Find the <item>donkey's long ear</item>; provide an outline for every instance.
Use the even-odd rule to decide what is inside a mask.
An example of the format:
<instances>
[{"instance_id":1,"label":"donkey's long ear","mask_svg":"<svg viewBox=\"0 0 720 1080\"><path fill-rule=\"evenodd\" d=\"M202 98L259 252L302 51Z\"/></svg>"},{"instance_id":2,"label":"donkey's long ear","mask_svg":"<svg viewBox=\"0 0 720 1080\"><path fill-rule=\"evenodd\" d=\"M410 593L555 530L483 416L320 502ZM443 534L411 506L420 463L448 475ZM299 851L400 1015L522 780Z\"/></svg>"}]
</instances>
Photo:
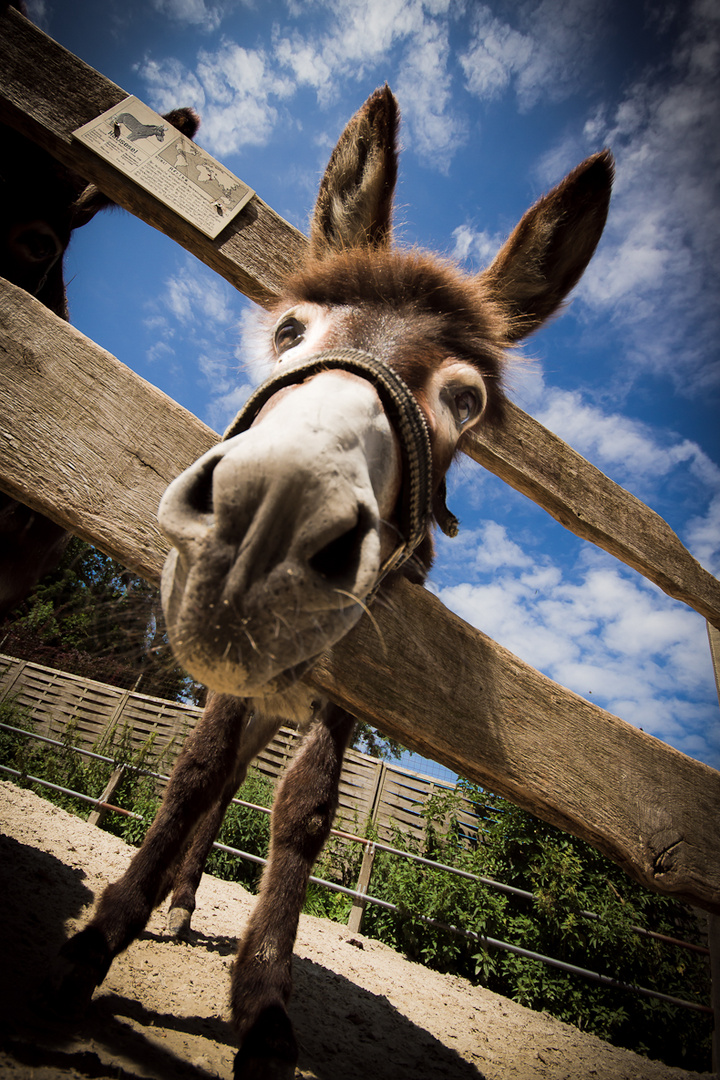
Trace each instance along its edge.
<instances>
[{"instance_id":1,"label":"donkey's long ear","mask_svg":"<svg viewBox=\"0 0 720 1080\"><path fill-rule=\"evenodd\" d=\"M507 340L518 341L534 331L553 314L580 278L596 248L606 221L614 170L613 155L606 150L587 159L525 214L490 266L478 276L483 285L507 312Z\"/></svg>"},{"instance_id":2,"label":"donkey's long ear","mask_svg":"<svg viewBox=\"0 0 720 1080\"><path fill-rule=\"evenodd\" d=\"M332 154L320 187L310 232L312 254L319 258L330 252L358 246L379 247L387 246L390 240L392 200L397 176L397 134L399 123L399 109L395 98L387 85L375 92L349 122Z\"/></svg>"}]
</instances>

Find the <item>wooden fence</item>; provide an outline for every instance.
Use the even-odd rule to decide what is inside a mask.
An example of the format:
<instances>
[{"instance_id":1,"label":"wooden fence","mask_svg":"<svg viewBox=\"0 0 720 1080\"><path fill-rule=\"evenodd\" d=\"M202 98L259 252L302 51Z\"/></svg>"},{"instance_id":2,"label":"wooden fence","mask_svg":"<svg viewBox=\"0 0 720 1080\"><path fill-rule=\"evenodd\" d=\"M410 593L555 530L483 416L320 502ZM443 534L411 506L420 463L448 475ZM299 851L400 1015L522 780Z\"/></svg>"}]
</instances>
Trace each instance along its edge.
<instances>
[{"instance_id":1,"label":"wooden fence","mask_svg":"<svg viewBox=\"0 0 720 1080\"><path fill-rule=\"evenodd\" d=\"M447 611L427 591L402 580L342 642L316 664L306 680L354 713L417 751L506 796L532 812L594 844L640 882L720 914L720 775L555 684ZM168 545L156 526L155 511L165 485L218 439L214 432L20 290L4 283L0 291L0 349L4 354L0 383L0 487L157 582ZM124 99L126 93L53 42L13 10L0 10L0 119L24 132L127 208L178 241L258 302L265 303L275 294L288 267L301 259L307 241L255 196L216 240L206 239L174 213L73 140L71 132ZM699 566L663 520L515 407L503 432L478 432L464 447L473 458L531 497L568 528L616 555L720 627L720 583Z\"/></svg>"},{"instance_id":2,"label":"wooden fence","mask_svg":"<svg viewBox=\"0 0 720 1080\"><path fill-rule=\"evenodd\" d=\"M147 767L168 773L186 735L201 717L202 708L115 687L0 653L0 702L10 701L32 719L34 732L60 740L70 734L73 744L85 750L97 750L120 738L136 750L153 739ZM429 794L453 789L452 783L438 781L350 749L345 756L340 784L340 802L335 827L362 834L367 823L373 823L381 840L391 840L394 827L421 838L424 828L420 813ZM273 782L277 780L294 754L300 738L295 728L283 726L269 745L256 758L252 767ZM477 833L478 819L467 799L459 813L460 826L469 836Z\"/></svg>"}]
</instances>

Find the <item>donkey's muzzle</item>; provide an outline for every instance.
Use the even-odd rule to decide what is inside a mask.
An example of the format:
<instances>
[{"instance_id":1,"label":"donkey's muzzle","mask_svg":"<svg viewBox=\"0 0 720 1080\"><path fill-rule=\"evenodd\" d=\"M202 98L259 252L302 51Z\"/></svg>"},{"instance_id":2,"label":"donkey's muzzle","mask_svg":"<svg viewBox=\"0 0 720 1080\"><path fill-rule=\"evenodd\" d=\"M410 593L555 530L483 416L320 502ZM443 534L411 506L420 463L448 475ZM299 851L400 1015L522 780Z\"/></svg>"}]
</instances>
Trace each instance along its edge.
<instances>
[{"instance_id":1,"label":"donkey's muzzle","mask_svg":"<svg viewBox=\"0 0 720 1080\"><path fill-rule=\"evenodd\" d=\"M169 486L160 506L159 522L174 546L163 573L163 602L170 641L177 656L194 677L216 690L247 697L280 692L322 652L345 635L357 620L399 544L394 520L401 484L401 458L396 435L376 392L367 380L327 370L283 395L268 395L259 421L213 448Z\"/></svg>"}]
</instances>

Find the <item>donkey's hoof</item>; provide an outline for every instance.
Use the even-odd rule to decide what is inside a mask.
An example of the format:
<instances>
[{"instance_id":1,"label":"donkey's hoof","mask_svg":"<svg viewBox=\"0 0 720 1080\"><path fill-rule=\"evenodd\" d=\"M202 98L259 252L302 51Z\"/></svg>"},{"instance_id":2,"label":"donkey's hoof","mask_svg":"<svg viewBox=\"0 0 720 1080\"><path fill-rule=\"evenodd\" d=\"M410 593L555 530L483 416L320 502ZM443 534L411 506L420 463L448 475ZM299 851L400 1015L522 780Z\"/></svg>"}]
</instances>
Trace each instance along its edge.
<instances>
[{"instance_id":1,"label":"donkey's hoof","mask_svg":"<svg viewBox=\"0 0 720 1080\"><path fill-rule=\"evenodd\" d=\"M188 937L191 927L192 912L186 908L180 907L171 907L168 913L167 924L167 930L170 935L179 939L185 939Z\"/></svg>"},{"instance_id":2,"label":"donkey's hoof","mask_svg":"<svg viewBox=\"0 0 720 1080\"><path fill-rule=\"evenodd\" d=\"M234 1080L294 1080L296 1066L298 1058L298 1049L290 1020L284 1009L278 1004L264 1009L246 1035L234 1061Z\"/></svg>"},{"instance_id":3,"label":"donkey's hoof","mask_svg":"<svg viewBox=\"0 0 720 1080\"><path fill-rule=\"evenodd\" d=\"M96 928L88 927L67 941L61 950L44 988L43 1000L52 1017L63 1022L78 1021L88 1009L95 988L103 981L111 962L110 952L102 934Z\"/></svg>"}]
</instances>

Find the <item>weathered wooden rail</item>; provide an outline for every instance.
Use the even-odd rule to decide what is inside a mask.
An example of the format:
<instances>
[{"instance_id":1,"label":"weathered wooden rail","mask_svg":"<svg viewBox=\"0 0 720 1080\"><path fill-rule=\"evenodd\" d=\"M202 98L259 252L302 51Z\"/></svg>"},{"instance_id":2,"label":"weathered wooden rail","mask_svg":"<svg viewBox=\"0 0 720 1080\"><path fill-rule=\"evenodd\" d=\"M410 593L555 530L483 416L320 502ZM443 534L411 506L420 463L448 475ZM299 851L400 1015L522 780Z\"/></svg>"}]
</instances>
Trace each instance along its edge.
<instances>
[{"instance_id":1,"label":"weathered wooden rail","mask_svg":"<svg viewBox=\"0 0 720 1080\"><path fill-rule=\"evenodd\" d=\"M373 623L367 619L312 671L313 683L387 733L596 845L643 883L720 913L720 775L551 682L449 612L425 591L402 581L375 604ZM218 438L195 418L19 290L4 284L0 296L0 433L1 487L89 540L150 580L157 580L167 546L155 523L155 509L166 483ZM40 33L11 10L0 16L3 63L0 73L0 119L15 125L100 186L117 201L180 242L258 302L268 302L288 265L302 250L304 239L256 198L215 241L208 241L151 197L72 142L70 132L122 99L126 94ZM699 566L664 522L527 415L514 408L505 433L471 439L466 451L537 502L569 528L605 548L720 626L720 584Z\"/></svg>"}]
</instances>

